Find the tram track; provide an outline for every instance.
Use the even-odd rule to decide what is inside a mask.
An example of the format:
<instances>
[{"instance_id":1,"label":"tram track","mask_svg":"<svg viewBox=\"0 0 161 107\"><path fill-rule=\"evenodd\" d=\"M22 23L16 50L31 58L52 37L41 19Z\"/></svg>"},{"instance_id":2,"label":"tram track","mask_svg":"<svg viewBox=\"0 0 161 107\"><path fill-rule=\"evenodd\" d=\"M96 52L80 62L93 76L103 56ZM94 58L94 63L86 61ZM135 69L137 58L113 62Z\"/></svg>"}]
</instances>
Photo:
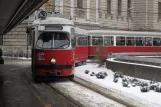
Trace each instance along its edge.
<instances>
[{"instance_id":1,"label":"tram track","mask_svg":"<svg viewBox=\"0 0 161 107\"><path fill-rule=\"evenodd\" d=\"M58 90L54 88L49 84L43 84L47 86L45 87L48 87L51 91L52 89L53 93L55 93L60 94L58 95L66 99L66 102L71 104L71 102L74 106L72 107L82 107L84 106L80 103L74 100L72 97L68 96L67 96L63 94Z\"/></svg>"},{"instance_id":2,"label":"tram track","mask_svg":"<svg viewBox=\"0 0 161 107\"><path fill-rule=\"evenodd\" d=\"M90 89L87 87L81 84L80 84L74 80L74 81L61 82L46 84L55 91L62 95L64 97L71 101L77 105L79 106L77 107L99 107L97 106L102 107L129 107L131 106L127 106L122 103L119 102L115 100L113 100L109 98L108 97L101 94L92 89ZM87 94L90 93L89 95ZM101 101L98 101L99 100Z\"/></svg>"},{"instance_id":3,"label":"tram track","mask_svg":"<svg viewBox=\"0 0 161 107\"><path fill-rule=\"evenodd\" d=\"M30 77L27 77L30 75L24 74L24 76L27 80L27 84L29 84L30 88L33 92L33 93L38 99L44 107L60 107L58 106L63 107L83 107L81 106L80 106L72 100L71 100L63 95L63 94L56 90L52 88L49 84L50 83L45 82L41 82L37 83L39 82L35 83L33 80L32 81ZM46 100L48 99L51 101ZM47 105L49 106L44 106Z\"/></svg>"},{"instance_id":4,"label":"tram track","mask_svg":"<svg viewBox=\"0 0 161 107\"><path fill-rule=\"evenodd\" d=\"M105 97L115 101L121 104L126 106L127 107L151 107L145 103L147 102L142 102L138 100L132 98L128 96L126 96L122 93L117 90L111 89L110 88L108 89L98 85L90 82L84 79L80 78L76 76L75 77L73 81L76 82L76 83L81 85L95 92L100 94Z\"/></svg>"}]
</instances>

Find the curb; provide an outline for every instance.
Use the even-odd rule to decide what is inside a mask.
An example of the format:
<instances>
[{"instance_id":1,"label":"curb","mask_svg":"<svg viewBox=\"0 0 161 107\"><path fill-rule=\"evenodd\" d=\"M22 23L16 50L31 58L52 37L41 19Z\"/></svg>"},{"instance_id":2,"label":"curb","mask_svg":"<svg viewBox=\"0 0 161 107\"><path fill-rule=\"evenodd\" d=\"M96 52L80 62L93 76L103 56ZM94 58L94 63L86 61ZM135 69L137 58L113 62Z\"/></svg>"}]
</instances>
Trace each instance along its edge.
<instances>
[{"instance_id":1,"label":"curb","mask_svg":"<svg viewBox=\"0 0 161 107\"><path fill-rule=\"evenodd\" d=\"M131 98L128 96L123 95L122 93L117 91L117 90L112 89L108 89L98 85L90 82L81 78L80 78L76 76L75 77L73 81L86 87L100 94L113 100L118 102L119 103L123 104L128 107L151 107L151 106L144 102L139 100L138 98L138 100Z\"/></svg>"}]
</instances>

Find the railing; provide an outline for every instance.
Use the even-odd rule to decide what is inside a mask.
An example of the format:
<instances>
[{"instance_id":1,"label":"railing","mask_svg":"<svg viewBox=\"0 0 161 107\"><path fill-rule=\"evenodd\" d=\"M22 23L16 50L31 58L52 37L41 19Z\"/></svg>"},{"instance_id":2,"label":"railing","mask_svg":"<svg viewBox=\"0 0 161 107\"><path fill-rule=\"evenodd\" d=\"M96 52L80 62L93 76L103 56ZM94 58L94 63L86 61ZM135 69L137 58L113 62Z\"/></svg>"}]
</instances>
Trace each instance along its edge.
<instances>
[{"instance_id":1,"label":"railing","mask_svg":"<svg viewBox=\"0 0 161 107\"><path fill-rule=\"evenodd\" d=\"M3 57L11 57L16 58L27 57L27 51L23 49L19 49L15 50L14 48L12 49L13 48L9 49L2 49L3 51ZM31 58L31 50L29 50L28 53L28 58Z\"/></svg>"}]
</instances>

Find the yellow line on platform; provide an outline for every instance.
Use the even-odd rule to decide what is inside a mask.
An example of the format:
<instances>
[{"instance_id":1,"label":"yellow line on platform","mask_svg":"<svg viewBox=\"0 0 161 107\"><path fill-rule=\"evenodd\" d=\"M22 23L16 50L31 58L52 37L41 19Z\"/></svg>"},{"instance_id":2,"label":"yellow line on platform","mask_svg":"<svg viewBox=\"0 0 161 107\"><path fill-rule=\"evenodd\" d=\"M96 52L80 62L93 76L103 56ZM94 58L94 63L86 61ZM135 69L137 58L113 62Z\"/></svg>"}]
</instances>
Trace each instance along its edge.
<instances>
[{"instance_id":1,"label":"yellow line on platform","mask_svg":"<svg viewBox=\"0 0 161 107\"><path fill-rule=\"evenodd\" d=\"M51 104L46 104L45 102L40 96L36 95L36 97L39 101L41 104L42 105L45 107L51 107Z\"/></svg>"}]
</instances>

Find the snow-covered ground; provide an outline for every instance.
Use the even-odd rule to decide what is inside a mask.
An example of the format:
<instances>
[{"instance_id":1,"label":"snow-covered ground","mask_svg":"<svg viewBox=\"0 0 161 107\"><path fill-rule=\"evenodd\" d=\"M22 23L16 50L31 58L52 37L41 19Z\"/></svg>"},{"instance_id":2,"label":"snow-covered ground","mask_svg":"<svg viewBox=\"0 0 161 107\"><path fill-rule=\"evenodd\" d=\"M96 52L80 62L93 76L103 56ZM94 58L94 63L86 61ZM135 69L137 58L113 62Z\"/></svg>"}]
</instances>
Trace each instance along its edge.
<instances>
[{"instance_id":1,"label":"snow-covered ground","mask_svg":"<svg viewBox=\"0 0 161 107\"><path fill-rule=\"evenodd\" d=\"M31 61L31 58L21 57L15 57L5 56L1 56L5 59L24 59L22 60L28 59L26 60L30 59Z\"/></svg>"},{"instance_id":2,"label":"snow-covered ground","mask_svg":"<svg viewBox=\"0 0 161 107\"><path fill-rule=\"evenodd\" d=\"M69 81L65 81L67 82L58 82L50 83L50 87L51 86L56 90L61 93L65 96L69 98L67 99L71 99L78 103L80 107L125 107L125 106L116 102L101 95L91 90L76 83Z\"/></svg>"},{"instance_id":3,"label":"snow-covered ground","mask_svg":"<svg viewBox=\"0 0 161 107\"><path fill-rule=\"evenodd\" d=\"M132 87L131 85L129 88L125 87L123 87L121 82L122 82L120 77L118 83L114 83L113 80L114 76L114 72L113 72L110 70L104 67L98 67L98 64L90 63L85 64L87 65L81 65L83 66L76 67L75 72L75 74L76 76L91 82L96 84L105 88L112 89L117 91L123 95L132 97L133 98L142 102L143 102L147 103L152 104L153 107L161 107L161 100L160 102L161 97L161 93L160 93L153 91L150 90L149 92L144 92L144 93L140 91L140 86ZM101 72L105 72L109 75L104 79L97 79L97 77L95 76L90 76L91 72L95 72L96 73ZM87 73L86 75L85 70L89 70L90 72L88 75ZM143 81L147 81L149 80L145 80L141 79Z\"/></svg>"}]
</instances>

